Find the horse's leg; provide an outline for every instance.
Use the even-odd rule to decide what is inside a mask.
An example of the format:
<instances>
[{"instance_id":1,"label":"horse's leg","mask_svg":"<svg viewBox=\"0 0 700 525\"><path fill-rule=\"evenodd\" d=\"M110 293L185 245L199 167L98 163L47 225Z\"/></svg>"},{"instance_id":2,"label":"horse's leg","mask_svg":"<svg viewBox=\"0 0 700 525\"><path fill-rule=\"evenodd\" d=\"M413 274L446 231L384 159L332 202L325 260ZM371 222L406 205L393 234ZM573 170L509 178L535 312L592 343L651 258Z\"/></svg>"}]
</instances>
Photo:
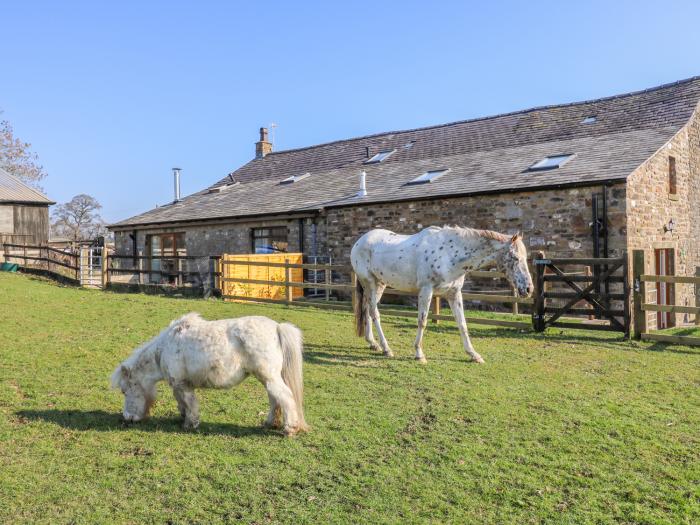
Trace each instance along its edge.
<instances>
[{"instance_id":1,"label":"horse's leg","mask_svg":"<svg viewBox=\"0 0 700 525\"><path fill-rule=\"evenodd\" d=\"M484 363L483 359L475 350L472 344L468 333L466 321L464 315L462 293L460 288L459 290L450 292L447 296L449 303L459 329L464 348L472 358L472 360L478 363Z\"/></svg>"},{"instance_id":2,"label":"horse's leg","mask_svg":"<svg viewBox=\"0 0 700 525\"><path fill-rule=\"evenodd\" d=\"M427 362L422 349L422 341L427 322L428 314L433 294L432 287L422 287L418 296L418 327L417 334L414 345L415 351L415 359L422 363L426 363Z\"/></svg>"},{"instance_id":3,"label":"horse's leg","mask_svg":"<svg viewBox=\"0 0 700 525\"><path fill-rule=\"evenodd\" d=\"M378 306L379 299L384 290L385 286L378 283L373 283L370 287L369 302L369 313L373 321L379 337L381 347L382 347L384 355L388 357L393 357L393 353L390 348L381 326L380 317Z\"/></svg>"},{"instance_id":4,"label":"horse's leg","mask_svg":"<svg viewBox=\"0 0 700 525\"><path fill-rule=\"evenodd\" d=\"M268 415L265 421L264 426L272 428L279 428L281 425L281 411L280 407L273 396L268 392L268 396L270 407Z\"/></svg>"},{"instance_id":5,"label":"horse's leg","mask_svg":"<svg viewBox=\"0 0 700 525\"><path fill-rule=\"evenodd\" d=\"M292 392L284 382L281 377L270 379L264 384L269 396L281 410L283 419L283 430L285 434L290 435L298 432L298 418L296 406Z\"/></svg>"},{"instance_id":6,"label":"horse's leg","mask_svg":"<svg viewBox=\"0 0 700 525\"><path fill-rule=\"evenodd\" d=\"M374 338L372 324L373 326L373 320L371 315L369 315L369 299L370 295L366 295L366 302L364 307L367 308L368 313L366 316L366 324L365 337L369 345L372 350L381 351L382 349L379 345ZM376 299L377 303L379 303L386 286L386 285L377 282L376 289Z\"/></svg>"},{"instance_id":7,"label":"horse's leg","mask_svg":"<svg viewBox=\"0 0 700 525\"><path fill-rule=\"evenodd\" d=\"M188 429L193 429L198 427L200 422L199 413L199 403L192 388L182 385L173 386L173 393L178 402L178 406L184 418L183 428Z\"/></svg>"}]
</instances>

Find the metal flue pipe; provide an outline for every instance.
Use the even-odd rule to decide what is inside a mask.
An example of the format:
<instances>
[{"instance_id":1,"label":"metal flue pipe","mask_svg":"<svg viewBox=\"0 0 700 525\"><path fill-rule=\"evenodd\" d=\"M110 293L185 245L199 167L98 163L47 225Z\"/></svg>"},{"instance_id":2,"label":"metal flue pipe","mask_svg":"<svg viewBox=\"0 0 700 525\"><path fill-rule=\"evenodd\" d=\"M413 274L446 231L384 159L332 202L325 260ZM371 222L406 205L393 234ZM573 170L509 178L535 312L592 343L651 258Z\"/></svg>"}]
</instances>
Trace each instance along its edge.
<instances>
[{"instance_id":1,"label":"metal flue pipe","mask_svg":"<svg viewBox=\"0 0 700 525\"><path fill-rule=\"evenodd\" d=\"M172 168L173 173L174 187L174 202L178 202L181 200L180 193L180 174L181 168Z\"/></svg>"},{"instance_id":2,"label":"metal flue pipe","mask_svg":"<svg viewBox=\"0 0 700 525\"><path fill-rule=\"evenodd\" d=\"M366 197L367 195L366 182L366 173L367 172L363 171L360 174L359 184L360 186L358 194L357 192L357 197Z\"/></svg>"}]
</instances>

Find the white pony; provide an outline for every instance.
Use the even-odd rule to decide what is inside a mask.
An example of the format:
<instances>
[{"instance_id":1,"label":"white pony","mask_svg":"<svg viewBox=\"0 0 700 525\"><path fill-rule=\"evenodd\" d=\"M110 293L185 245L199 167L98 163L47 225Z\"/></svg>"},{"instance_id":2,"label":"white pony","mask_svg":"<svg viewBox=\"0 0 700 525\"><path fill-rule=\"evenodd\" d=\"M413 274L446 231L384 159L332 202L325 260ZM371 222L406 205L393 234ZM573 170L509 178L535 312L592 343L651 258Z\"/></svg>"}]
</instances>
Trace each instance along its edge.
<instances>
[{"instance_id":1,"label":"white pony","mask_svg":"<svg viewBox=\"0 0 700 525\"><path fill-rule=\"evenodd\" d=\"M121 389L125 397L123 416L126 421L139 421L147 417L156 397L156 382L166 379L173 391L186 429L195 428L199 425L199 407L194 388L230 388L240 383L251 373L266 387L270 404L270 409L265 425L279 427L288 435L307 429L303 409L302 334L298 328L288 323L278 323L261 315L207 322L196 313L190 313L173 322L157 336L137 349L117 367L111 378L112 387Z\"/></svg>"},{"instance_id":2,"label":"white pony","mask_svg":"<svg viewBox=\"0 0 700 525\"><path fill-rule=\"evenodd\" d=\"M386 356L394 356L381 329L378 305L385 287L418 294L418 330L415 342L415 359L426 362L422 347L422 340L427 321L430 303L433 295L445 297L448 301L459 328L464 348L476 363L484 363L483 359L474 349L469 337L463 309L462 289L466 271L495 267L504 272L520 296L530 296L534 287L527 265L527 253L520 233L511 237L492 231L448 226L442 227L429 227L414 235L400 235L384 229L375 229L363 235L354 245L351 251L351 263L357 276L355 312L357 336L364 336L372 349L382 350ZM372 332L372 320L378 333L381 347L375 341Z\"/></svg>"}]
</instances>

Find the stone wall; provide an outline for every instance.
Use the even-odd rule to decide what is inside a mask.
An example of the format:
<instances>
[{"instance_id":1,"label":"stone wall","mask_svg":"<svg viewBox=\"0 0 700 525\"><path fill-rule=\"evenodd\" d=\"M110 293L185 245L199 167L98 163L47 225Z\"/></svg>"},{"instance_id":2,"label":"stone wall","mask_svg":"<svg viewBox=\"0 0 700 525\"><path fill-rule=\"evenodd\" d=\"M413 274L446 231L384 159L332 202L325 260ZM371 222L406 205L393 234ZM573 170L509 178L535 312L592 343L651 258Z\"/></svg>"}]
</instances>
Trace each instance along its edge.
<instances>
[{"instance_id":1,"label":"stone wall","mask_svg":"<svg viewBox=\"0 0 700 525\"><path fill-rule=\"evenodd\" d=\"M626 221L625 217L626 195L624 182L607 187L595 186L582 188L546 190L481 196L449 198L425 201L362 205L328 209L326 219L329 250L337 262L349 263L350 248L360 235L373 228L384 228L405 234L415 233L428 226L451 224L498 231L510 234L520 231L530 252L542 250L550 256L565 257L593 257L592 218L592 198L595 193L607 192L608 206L610 257L619 256L625 249Z\"/></svg>"},{"instance_id":2,"label":"stone wall","mask_svg":"<svg viewBox=\"0 0 700 525\"><path fill-rule=\"evenodd\" d=\"M251 236L253 228L287 226L289 252L301 251L300 229L303 230L303 252L308 255L327 255L325 248L325 227L324 222L313 218L294 219L271 219L252 222L242 222L226 224L161 228L136 229L136 249L139 256L147 256L146 237L152 234L184 232L185 236L186 255L206 258L224 253L233 254L251 254L252 246ZM133 245L132 236L135 230L115 230L115 254L133 256ZM125 273L120 275L114 274L114 281L129 283L139 283L139 276ZM122 268L134 268L132 259L119 259ZM144 270L146 263L141 263Z\"/></svg>"},{"instance_id":3,"label":"stone wall","mask_svg":"<svg viewBox=\"0 0 700 525\"><path fill-rule=\"evenodd\" d=\"M695 116L684 128L658 152L638 168L628 179L627 204L629 209L628 224L628 250L645 249L645 273L655 274L655 249L674 249L675 275L694 275L700 263L700 131L700 120ZM695 286L676 283L674 304L695 306L696 302ZM669 157L675 157L677 189L675 196L669 192ZM652 283L647 283L647 302L656 302L656 286ZM657 315L649 311L647 315L647 325L651 330L657 327ZM674 316L676 325L691 320L694 316L679 314ZM667 230L670 220L674 223L673 232Z\"/></svg>"}]
</instances>

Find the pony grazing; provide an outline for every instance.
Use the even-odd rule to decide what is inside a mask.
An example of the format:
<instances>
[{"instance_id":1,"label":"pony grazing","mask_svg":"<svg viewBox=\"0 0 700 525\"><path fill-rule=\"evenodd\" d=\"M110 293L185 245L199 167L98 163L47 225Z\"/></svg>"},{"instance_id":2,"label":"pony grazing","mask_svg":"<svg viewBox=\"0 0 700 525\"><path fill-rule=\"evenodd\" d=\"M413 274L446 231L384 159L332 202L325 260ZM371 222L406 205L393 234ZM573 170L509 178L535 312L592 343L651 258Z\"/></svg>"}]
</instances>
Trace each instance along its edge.
<instances>
[{"instance_id":1,"label":"pony grazing","mask_svg":"<svg viewBox=\"0 0 700 525\"><path fill-rule=\"evenodd\" d=\"M194 388L232 388L252 374L266 387L271 408L264 424L271 427L282 427L285 434L290 435L307 429L303 409L302 334L298 328L288 323L278 323L261 315L207 322L195 313L190 313L172 322L158 335L137 349L117 367L111 378L112 387L121 389L125 397L123 415L125 420L135 422L147 418L156 397L156 383L165 379L171 387L186 429L196 428L199 424L199 407Z\"/></svg>"},{"instance_id":2,"label":"pony grazing","mask_svg":"<svg viewBox=\"0 0 700 525\"><path fill-rule=\"evenodd\" d=\"M355 312L357 335L364 336L372 349L381 349L386 356L393 355L381 328L378 304L386 287L418 294L418 330L415 342L415 359L426 362L422 347L422 340L427 321L430 303L433 295L446 297L459 328L464 348L476 363L484 363L483 358L475 351L468 334L463 308L462 290L466 271L495 268L503 271L520 296L530 296L534 288L527 264L527 254L521 235L508 236L492 231L448 226L442 227L429 227L414 235L399 235L388 230L376 229L364 234L354 245L351 251L351 264L357 276ZM372 333L372 320L377 331L381 347L376 342Z\"/></svg>"}]
</instances>

